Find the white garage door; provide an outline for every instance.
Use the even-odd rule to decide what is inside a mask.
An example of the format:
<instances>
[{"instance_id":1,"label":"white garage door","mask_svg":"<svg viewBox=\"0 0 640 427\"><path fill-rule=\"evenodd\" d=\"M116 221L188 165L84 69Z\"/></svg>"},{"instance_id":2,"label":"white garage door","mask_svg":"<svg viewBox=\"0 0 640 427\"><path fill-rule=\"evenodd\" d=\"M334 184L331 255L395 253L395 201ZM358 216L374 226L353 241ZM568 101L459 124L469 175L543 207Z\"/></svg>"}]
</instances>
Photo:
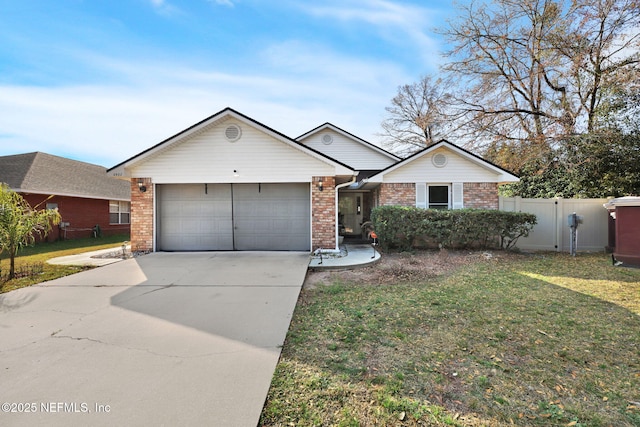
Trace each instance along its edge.
<instances>
[{"instance_id":1,"label":"white garage door","mask_svg":"<svg viewBox=\"0 0 640 427\"><path fill-rule=\"evenodd\" d=\"M310 207L309 184L183 184L157 185L158 249L171 251L206 250L310 250Z\"/></svg>"}]
</instances>

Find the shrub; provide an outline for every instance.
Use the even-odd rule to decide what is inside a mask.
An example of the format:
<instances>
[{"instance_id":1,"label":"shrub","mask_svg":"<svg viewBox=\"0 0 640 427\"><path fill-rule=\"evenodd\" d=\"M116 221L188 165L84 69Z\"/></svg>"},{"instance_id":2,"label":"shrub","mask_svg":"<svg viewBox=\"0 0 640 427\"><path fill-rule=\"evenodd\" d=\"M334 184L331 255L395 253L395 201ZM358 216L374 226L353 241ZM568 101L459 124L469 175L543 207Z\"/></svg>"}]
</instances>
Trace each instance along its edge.
<instances>
[{"instance_id":1,"label":"shrub","mask_svg":"<svg viewBox=\"0 0 640 427\"><path fill-rule=\"evenodd\" d=\"M410 250L417 247L472 248L492 248L511 249L521 236L528 236L537 221L535 214L478 209L444 210L422 209L413 207L383 206L372 209L372 221L382 249Z\"/></svg>"}]
</instances>

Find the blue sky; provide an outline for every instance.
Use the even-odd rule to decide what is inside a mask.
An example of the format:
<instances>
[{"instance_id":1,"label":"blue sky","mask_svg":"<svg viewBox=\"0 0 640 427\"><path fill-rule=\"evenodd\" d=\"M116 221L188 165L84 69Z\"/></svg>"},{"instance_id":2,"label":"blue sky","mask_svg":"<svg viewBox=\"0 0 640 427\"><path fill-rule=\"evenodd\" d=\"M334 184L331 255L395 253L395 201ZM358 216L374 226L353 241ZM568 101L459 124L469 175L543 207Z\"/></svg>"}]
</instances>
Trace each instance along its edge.
<instances>
[{"instance_id":1,"label":"blue sky","mask_svg":"<svg viewBox=\"0 0 640 427\"><path fill-rule=\"evenodd\" d=\"M111 167L228 106L289 136L297 136L327 121L374 143L380 143L380 123L399 85L413 83L426 73L436 72L444 45L434 30L454 14L448 1L330 0L326 1L190 0L0 0L0 155L40 151Z\"/></svg>"}]
</instances>

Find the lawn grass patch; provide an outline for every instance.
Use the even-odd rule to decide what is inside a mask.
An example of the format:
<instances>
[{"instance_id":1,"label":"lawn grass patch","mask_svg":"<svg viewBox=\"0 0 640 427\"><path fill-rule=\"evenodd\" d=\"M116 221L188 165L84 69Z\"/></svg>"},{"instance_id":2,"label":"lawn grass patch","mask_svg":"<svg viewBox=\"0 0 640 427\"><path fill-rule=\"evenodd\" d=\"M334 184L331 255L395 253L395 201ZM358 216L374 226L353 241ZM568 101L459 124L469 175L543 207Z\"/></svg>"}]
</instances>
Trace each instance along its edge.
<instances>
[{"instance_id":1,"label":"lawn grass patch","mask_svg":"<svg viewBox=\"0 0 640 427\"><path fill-rule=\"evenodd\" d=\"M444 274L426 274L422 280L412 273L409 281L386 280L384 263L370 268L366 281L349 281L335 273L327 286L303 288L261 420L261 425L429 425L640 426L640 270L613 267L605 254L581 254L577 257L551 253L528 255L501 254L493 257L469 256L467 263L457 263ZM423 263L435 262L437 254L424 253Z\"/></svg>"},{"instance_id":2,"label":"lawn grass patch","mask_svg":"<svg viewBox=\"0 0 640 427\"><path fill-rule=\"evenodd\" d=\"M123 243L129 239L129 235L116 235L102 237L97 239L93 238L76 239L50 242L42 242L26 247L20 251L15 259L16 265L16 270L25 269L41 270L38 274L9 280L4 282L0 281L0 293L2 293L65 276L84 270L92 268L91 266L66 266L49 264L45 261L53 258L97 250L120 247ZM0 259L0 272L9 271L9 259L6 258L6 254L1 254L5 257Z\"/></svg>"}]
</instances>

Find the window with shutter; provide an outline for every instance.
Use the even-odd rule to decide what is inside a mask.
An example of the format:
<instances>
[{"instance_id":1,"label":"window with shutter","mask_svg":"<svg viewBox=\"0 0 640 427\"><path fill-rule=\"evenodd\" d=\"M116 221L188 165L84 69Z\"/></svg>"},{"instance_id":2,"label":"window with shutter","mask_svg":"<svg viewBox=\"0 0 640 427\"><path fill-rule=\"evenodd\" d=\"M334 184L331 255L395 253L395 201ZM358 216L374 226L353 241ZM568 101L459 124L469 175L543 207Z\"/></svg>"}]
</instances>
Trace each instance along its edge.
<instances>
[{"instance_id":1,"label":"window with shutter","mask_svg":"<svg viewBox=\"0 0 640 427\"><path fill-rule=\"evenodd\" d=\"M463 183L441 184L416 183L416 207L420 208L439 209L461 209L464 207L463 198Z\"/></svg>"}]
</instances>

